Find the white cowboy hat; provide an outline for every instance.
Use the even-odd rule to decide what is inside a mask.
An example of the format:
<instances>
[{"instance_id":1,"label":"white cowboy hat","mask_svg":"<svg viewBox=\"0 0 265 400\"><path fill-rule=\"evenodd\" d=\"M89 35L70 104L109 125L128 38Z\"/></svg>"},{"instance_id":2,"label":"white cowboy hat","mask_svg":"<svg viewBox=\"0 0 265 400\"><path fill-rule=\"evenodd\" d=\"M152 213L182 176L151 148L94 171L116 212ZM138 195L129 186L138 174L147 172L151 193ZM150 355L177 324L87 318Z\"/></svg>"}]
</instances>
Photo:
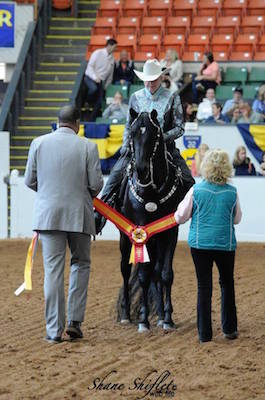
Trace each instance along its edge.
<instances>
[{"instance_id":1,"label":"white cowboy hat","mask_svg":"<svg viewBox=\"0 0 265 400\"><path fill-rule=\"evenodd\" d=\"M135 70L134 71L138 78L142 80L143 81L153 81L159 78L160 76L168 71L167 69L163 69L161 65L158 60L154 59L150 60L147 60L144 65L143 68L143 72L142 72Z\"/></svg>"}]
</instances>

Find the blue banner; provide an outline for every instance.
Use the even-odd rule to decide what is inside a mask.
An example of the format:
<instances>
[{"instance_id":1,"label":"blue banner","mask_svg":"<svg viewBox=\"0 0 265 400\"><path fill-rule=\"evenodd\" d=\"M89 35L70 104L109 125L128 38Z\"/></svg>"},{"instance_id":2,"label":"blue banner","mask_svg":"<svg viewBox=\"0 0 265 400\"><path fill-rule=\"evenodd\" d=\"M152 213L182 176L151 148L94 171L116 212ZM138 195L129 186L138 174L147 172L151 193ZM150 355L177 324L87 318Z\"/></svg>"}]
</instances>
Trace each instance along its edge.
<instances>
[{"instance_id":1,"label":"blue banner","mask_svg":"<svg viewBox=\"0 0 265 400\"><path fill-rule=\"evenodd\" d=\"M15 19L15 3L0 3L0 48L3 47L14 47Z\"/></svg>"}]
</instances>

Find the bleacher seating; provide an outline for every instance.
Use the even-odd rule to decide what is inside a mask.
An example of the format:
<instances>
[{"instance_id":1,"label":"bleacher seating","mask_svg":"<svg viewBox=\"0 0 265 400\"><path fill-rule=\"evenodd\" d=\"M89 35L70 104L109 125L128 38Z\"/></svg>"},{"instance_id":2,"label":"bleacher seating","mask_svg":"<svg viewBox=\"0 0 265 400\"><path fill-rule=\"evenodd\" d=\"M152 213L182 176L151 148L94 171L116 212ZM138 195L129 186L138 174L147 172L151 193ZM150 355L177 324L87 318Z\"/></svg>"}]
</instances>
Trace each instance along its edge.
<instances>
[{"instance_id":1,"label":"bleacher seating","mask_svg":"<svg viewBox=\"0 0 265 400\"><path fill-rule=\"evenodd\" d=\"M92 32L91 45L87 48L90 55L97 43L93 37L102 35L115 37L118 41L118 49L125 48L131 52L131 58L144 56L143 61L150 57L150 54L160 58L169 46L175 48L184 61L200 61L203 51L212 51L218 61L246 61L263 60L265 49L265 0L123 0L101 0L96 22ZM176 41L174 44L170 35L175 35ZM101 40L99 46L103 46Z\"/></svg>"}]
</instances>

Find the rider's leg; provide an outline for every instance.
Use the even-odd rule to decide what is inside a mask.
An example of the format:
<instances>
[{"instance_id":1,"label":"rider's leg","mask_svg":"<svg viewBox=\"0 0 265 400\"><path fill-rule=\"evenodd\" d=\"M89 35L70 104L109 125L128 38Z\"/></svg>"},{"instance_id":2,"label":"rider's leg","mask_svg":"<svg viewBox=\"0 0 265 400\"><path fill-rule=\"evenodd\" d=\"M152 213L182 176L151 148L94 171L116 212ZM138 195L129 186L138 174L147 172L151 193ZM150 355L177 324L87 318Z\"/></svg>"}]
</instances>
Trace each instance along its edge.
<instances>
[{"instance_id":1,"label":"rider's leg","mask_svg":"<svg viewBox=\"0 0 265 400\"><path fill-rule=\"evenodd\" d=\"M171 152L171 153L173 157L173 162L177 165L175 166L180 167L182 174L183 184L185 189L185 193L194 185L195 181L192 176L191 173L191 172L185 161L181 155L179 149L175 148L173 152Z\"/></svg>"},{"instance_id":2,"label":"rider's leg","mask_svg":"<svg viewBox=\"0 0 265 400\"><path fill-rule=\"evenodd\" d=\"M128 164L130 159L129 154L124 154L126 155L121 156L115 164L107 181L105 185L101 194L101 199L105 202L110 203L113 196L118 190L120 186ZM98 234L103 228L106 222L106 220L100 213L96 212L95 213L96 233Z\"/></svg>"}]
</instances>

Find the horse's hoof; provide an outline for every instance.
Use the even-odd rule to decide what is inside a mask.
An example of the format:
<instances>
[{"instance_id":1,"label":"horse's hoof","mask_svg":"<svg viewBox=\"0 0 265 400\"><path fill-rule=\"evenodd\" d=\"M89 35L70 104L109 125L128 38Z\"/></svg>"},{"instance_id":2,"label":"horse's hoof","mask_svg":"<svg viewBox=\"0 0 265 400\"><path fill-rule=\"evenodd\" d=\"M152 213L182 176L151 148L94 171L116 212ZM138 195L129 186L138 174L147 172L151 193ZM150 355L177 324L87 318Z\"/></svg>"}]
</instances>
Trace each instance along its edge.
<instances>
[{"instance_id":1,"label":"horse's hoof","mask_svg":"<svg viewBox=\"0 0 265 400\"><path fill-rule=\"evenodd\" d=\"M120 323L124 325L130 324L130 320L128 319L121 319Z\"/></svg>"},{"instance_id":2,"label":"horse's hoof","mask_svg":"<svg viewBox=\"0 0 265 400\"><path fill-rule=\"evenodd\" d=\"M157 327L163 327L164 325L164 320L158 320L157 325Z\"/></svg>"},{"instance_id":3,"label":"horse's hoof","mask_svg":"<svg viewBox=\"0 0 265 400\"><path fill-rule=\"evenodd\" d=\"M173 323L165 323L164 321L163 325L163 329L166 330L174 330L176 329L176 325L172 322Z\"/></svg>"},{"instance_id":4,"label":"horse's hoof","mask_svg":"<svg viewBox=\"0 0 265 400\"><path fill-rule=\"evenodd\" d=\"M141 333L145 332L149 332L149 327L145 324L144 323L140 323L138 326L138 332Z\"/></svg>"}]
</instances>

